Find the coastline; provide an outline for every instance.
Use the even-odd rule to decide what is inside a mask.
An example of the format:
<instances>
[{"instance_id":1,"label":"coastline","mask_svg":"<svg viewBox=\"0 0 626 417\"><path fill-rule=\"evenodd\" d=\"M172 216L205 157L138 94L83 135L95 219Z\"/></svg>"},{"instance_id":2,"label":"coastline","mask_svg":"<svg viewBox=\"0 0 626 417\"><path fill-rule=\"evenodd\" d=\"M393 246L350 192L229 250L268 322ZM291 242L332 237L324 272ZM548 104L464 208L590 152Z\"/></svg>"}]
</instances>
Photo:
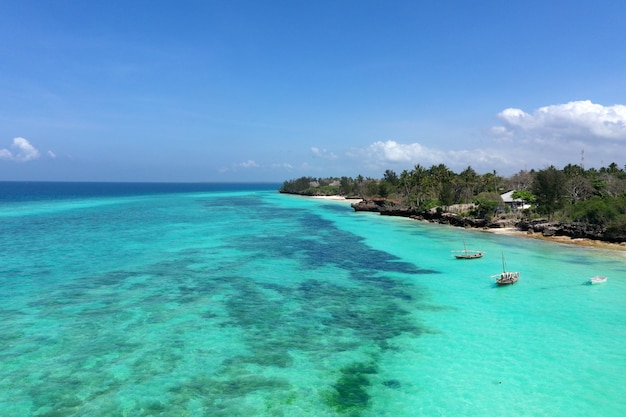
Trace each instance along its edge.
<instances>
[{"instance_id":1,"label":"coastline","mask_svg":"<svg viewBox=\"0 0 626 417\"><path fill-rule=\"evenodd\" d=\"M345 197L336 195L334 196L323 196L319 195L321 196L304 196L306 197L316 199L328 200L344 202L351 203L357 201L362 201L362 199L360 198L355 198L349 199Z\"/></svg>"},{"instance_id":2,"label":"coastline","mask_svg":"<svg viewBox=\"0 0 626 417\"><path fill-rule=\"evenodd\" d=\"M626 245L584 238L571 238L567 236L544 236L540 233L532 233L520 230L514 227L501 228L485 229L486 232L498 234L503 234L520 237L541 240L549 242L580 246L602 249L621 251L626 251Z\"/></svg>"},{"instance_id":3,"label":"coastline","mask_svg":"<svg viewBox=\"0 0 626 417\"><path fill-rule=\"evenodd\" d=\"M584 238L571 238L567 236L544 236L540 233L527 232L514 227L504 227L498 228L477 229L490 233L503 234L519 237L535 239L555 243L580 246L594 248L626 252L626 244L622 244ZM310 198L349 203L364 201L360 198L354 198L350 199L337 195L330 196L305 196Z\"/></svg>"}]
</instances>

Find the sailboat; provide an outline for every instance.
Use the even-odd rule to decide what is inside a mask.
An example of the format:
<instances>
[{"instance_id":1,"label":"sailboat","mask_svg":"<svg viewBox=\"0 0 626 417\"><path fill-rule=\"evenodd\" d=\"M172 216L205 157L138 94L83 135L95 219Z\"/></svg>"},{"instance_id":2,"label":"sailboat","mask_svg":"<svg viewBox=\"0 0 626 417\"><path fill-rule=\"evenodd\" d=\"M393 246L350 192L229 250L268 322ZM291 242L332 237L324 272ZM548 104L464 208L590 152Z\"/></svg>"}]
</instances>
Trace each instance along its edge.
<instances>
[{"instance_id":1,"label":"sailboat","mask_svg":"<svg viewBox=\"0 0 626 417\"><path fill-rule=\"evenodd\" d=\"M451 251L456 253L454 255L456 259L475 259L482 258L484 254L484 251L472 250L468 250L466 246L465 240L463 240L464 246L464 250L459 250Z\"/></svg>"},{"instance_id":2,"label":"sailboat","mask_svg":"<svg viewBox=\"0 0 626 417\"><path fill-rule=\"evenodd\" d=\"M498 286L511 285L515 283L519 278L520 273L516 272L506 271L506 267L504 258L504 254L502 254L502 264L503 272L499 274L493 275L492 274L492 278L497 278L496 283Z\"/></svg>"}]
</instances>

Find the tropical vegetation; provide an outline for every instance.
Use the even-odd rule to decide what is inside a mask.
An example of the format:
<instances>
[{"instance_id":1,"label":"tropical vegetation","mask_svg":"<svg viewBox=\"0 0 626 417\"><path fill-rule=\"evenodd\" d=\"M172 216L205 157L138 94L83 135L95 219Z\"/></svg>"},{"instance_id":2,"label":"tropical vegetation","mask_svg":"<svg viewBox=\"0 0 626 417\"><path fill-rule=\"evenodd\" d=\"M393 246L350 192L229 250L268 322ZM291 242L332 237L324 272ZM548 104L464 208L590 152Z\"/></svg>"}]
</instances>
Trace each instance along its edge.
<instances>
[{"instance_id":1,"label":"tropical vegetation","mask_svg":"<svg viewBox=\"0 0 626 417\"><path fill-rule=\"evenodd\" d=\"M281 188L281 192L305 195L336 195L367 200L383 200L387 203L424 212L436 208L443 211L454 205L467 205L466 215L481 218L515 216L531 219L545 218L551 221L589 223L614 231L626 231L626 166L622 169L614 162L606 167L586 169L582 166L569 164L561 169L551 166L538 170L523 170L509 177L499 176L496 171L480 174L470 167L456 174L444 164L434 165L429 168L416 164L413 169L402 171L399 175L392 170L386 170L381 178L358 177L322 178L306 177L285 181ZM513 190L512 197L523 201L525 209L513 211L502 202L501 195Z\"/></svg>"}]
</instances>

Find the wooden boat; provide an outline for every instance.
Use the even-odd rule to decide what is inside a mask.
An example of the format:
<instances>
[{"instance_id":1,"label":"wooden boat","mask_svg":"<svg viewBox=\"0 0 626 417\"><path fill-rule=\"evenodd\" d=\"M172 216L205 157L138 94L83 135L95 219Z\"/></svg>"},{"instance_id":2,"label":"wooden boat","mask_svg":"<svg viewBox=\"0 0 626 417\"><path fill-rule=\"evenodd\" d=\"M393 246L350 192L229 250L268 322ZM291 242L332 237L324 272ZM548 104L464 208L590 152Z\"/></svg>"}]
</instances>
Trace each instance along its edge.
<instances>
[{"instance_id":1,"label":"wooden boat","mask_svg":"<svg viewBox=\"0 0 626 417\"><path fill-rule=\"evenodd\" d=\"M499 274L493 275L492 274L492 278L496 277L496 284L499 286L511 285L517 282L519 278L520 273L516 272L506 271L506 267L503 253L502 255L502 262L503 272Z\"/></svg>"},{"instance_id":2,"label":"wooden boat","mask_svg":"<svg viewBox=\"0 0 626 417\"><path fill-rule=\"evenodd\" d=\"M510 285L514 284L519 278L519 272L504 272L500 274L499 273L499 277L496 280L496 284L499 286Z\"/></svg>"},{"instance_id":3,"label":"wooden boat","mask_svg":"<svg viewBox=\"0 0 626 417\"><path fill-rule=\"evenodd\" d=\"M484 251L472 250L468 250L465 243L465 239L464 241L464 250L456 250L451 252L453 252L456 259L475 259L482 258L484 254Z\"/></svg>"},{"instance_id":4,"label":"wooden boat","mask_svg":"<svg viewBox=\"0 0 626 417\"><path fill-rule=\"evenodd\" d=\"M588 282L591 285L599 284L604 283L606 282L608 278L605 276L595 276L591 278L590 278Z\"/></svg>"}]
</instances>

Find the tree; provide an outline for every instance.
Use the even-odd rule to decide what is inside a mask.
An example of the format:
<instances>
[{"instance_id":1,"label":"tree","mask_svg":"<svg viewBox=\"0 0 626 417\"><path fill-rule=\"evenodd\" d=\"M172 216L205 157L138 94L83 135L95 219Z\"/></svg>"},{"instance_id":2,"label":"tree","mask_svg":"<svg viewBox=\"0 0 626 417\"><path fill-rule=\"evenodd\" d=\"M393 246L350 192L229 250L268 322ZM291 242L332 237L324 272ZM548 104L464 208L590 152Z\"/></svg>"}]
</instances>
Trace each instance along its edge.
<instances>
[{"instance_id":1,"label":"tree","mask_svg":"<svg viewBox=\"0 0 626 417\"><path fill-rule=\"evenodd\" d=\"M583 168L579 165L574 165L570 163L563 168L563 172L566 178L572 178L585 175L585 172Z\"/></svg>"},{"instance_id":2,"label":"tree","mask_svg":"<svg viewBox=\"0 0 626 417\"><path fill-rule=\"evenodd\" d=\"M553 165L546 169L538 171L535 175L532 187L532 192L536 197L537 211L542 214L548 214L550 217L559 209L563 207L565 199L565 176L562 171L557 170Z\"/></svg>"},{"instance_id":3,"label":"tree","mask_svg":"<svg viewBox=\"0 0 626 417\"><path fill-rule=\"evenodd\" d=\"M442 206L447 207L454 203L454 192L452 184L450 181L442 183L439 193L439 200Z\"/></svg>"},{"instance_id":4,"label":"tree","mask_svg":"<svg viewBox=\"0 0 626 417\"><path fill-rule=\"evenodd\" d=\"M478 174L469 166L458 175L458 183L457 181L458 188L457 190L458 200L463 202L467 204L474 196L474 190L477 186L478 180Z\"/></svg>"},{"instance_id":5,"label":"tree","mask_svg":"<svg viewBox=\"0 0 626 417\"><path fill-rule=\"evenodd\" d=\"M402 186L403 195L406 203L407 205L410 204L410 200L411 180L409 172L407 170L403 170L400 175L399 181Z\"/></svg>"},{"instance_id":6,"label":"tree","mask_svg":"<svg viewBox=\"0 0 626 417\"><path fill-rule=\"evenodd\" d=\"M365 199L364 186L364 178L363 176L359 174L356 179L356 190L357 194L361 199Z\"/></svg>"},{"instance_id":7,"label":"tree","mask_svg":"<svg viewBox=\"0 0 626 417\"><path fill-rule=\"evenodd\" d=\"M411 189L414 193L415 201L418 208L424 197L427 185L427 170L421 165L418 163L410 173L410 179Z\"/></svg>"},{"instance_id":8,"label":"tree","mask_svg":"<svg viewBox=\"0 0 626 417\"><path fill-rule=\"evenodd\" d=\"M445 164L441 164L437 165L433 165L428 171L428 184L432 196L440 201L444 205L449 205L453 203L452 180L455 175Z\"/></svg>"},{"instance_id":9,"label":"tree","mask_svg":"<svg viewBox=\"0 0 626 417\"><path fill-rule=\"evenodd\" d=\"M594 195L594 189L591 183L588 179L583 176L574 176L566 181L565 186L565 190L569 198L569 201L573 204L586 200L590 198Z\"/></svg>"},{"instance_id":10,"label":"tree","mask_svg":"<svg viewBox=\"0 0 626 417\"><path fill-rule=\"evenodd\" d=\"M499 194L491 192L484 192L479 194L476 198L474 202L476 205L475 212L478 218L479 217L490 219L495 213L497 207L501 206L503 202Z\"/></svg>"},{"instance_id":11,"label":"tree","mask_svg":"<svg viewBox=\"0 0 626 417\"><path fill-rule=\"evenodd\" d=\"M293 180L285 181L281 189L282 191L290 193L305 193L310 191L311 185L313 183L317 180L312 177L301 177Z\"/></svg>"},{"instance_id":12,"label":"tree","mask_svg":"<svg viewBox=\"0 0 626 417\"><path fill-rule=\"evenodd\" d=\"M534 194L528 190L516 190L516 191L512 193L511 197L514 199L520 199L524 202L530 204L534 204L536 200L536 198Z\"/></svg>"},{"instance_id":13,"label":"tree","mask_svg":"<svg viewBox=\"0 0 626 417\"><path fill-rule=\"evenodd\" d=\"M527 190L531 187L533 179L533 175L528 171L526 170L522 170L510 177L506 182L506 187L510 190Z\"/></svg>"},{"instance_id":14,"label":"tree","mask_svg":"<svg viewBox=\"0 0 626 417\"><path fill-rule=\"evenodd\" d=\"M383 176L383 180L387 182L394 187L398 185L399 181L399 179L396 173L392 170L387 169L384 174Z\"/></svg>"},{"instance_id":15,"label":"tree","mask_svg":"<svg viewBox=\"0 0 626 417\"><path fill-rule=\"evenodd\" d=\"M352 186L353 180L350 178L343 176L345 177L341 177L340 182L340 186L339 190L342 195L351 195L352 191Z\"/></svg>"}]
</instances>

